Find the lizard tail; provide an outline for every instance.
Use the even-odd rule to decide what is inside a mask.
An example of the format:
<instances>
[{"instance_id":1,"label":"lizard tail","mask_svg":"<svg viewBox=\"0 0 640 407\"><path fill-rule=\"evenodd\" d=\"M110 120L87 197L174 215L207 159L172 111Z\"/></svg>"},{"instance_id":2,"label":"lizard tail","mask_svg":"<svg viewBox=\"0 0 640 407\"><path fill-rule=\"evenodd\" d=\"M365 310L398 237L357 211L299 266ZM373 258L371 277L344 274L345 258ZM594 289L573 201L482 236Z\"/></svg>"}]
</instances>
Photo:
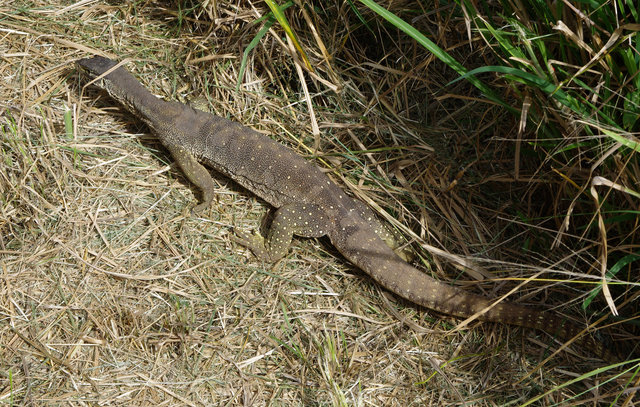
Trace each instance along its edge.
<instances>
[{"instance_id":1,"label":"lizard tail","mask_svg":"<svg viewBox=\"0 0 640 407\"><path fill-rule=\"evenodd\" d=\"M504 323L541 330L563 340L570 340L579 336L573 343L578 347L584 347L606 361L618 361L619 359L600 342L593 339L588 335L579 335L584 331L581 327L557 314L507 302L498 302L482 296L469 293L457 287L436 280L405 262L399 257L378 237L364 226L351 224L349 234L334 234L330 236L333 245L350 261L363 270L381 285L398 295L414 303L442 313L465 318L475 315L481 320Z\"/></svg>"}]
</instances>

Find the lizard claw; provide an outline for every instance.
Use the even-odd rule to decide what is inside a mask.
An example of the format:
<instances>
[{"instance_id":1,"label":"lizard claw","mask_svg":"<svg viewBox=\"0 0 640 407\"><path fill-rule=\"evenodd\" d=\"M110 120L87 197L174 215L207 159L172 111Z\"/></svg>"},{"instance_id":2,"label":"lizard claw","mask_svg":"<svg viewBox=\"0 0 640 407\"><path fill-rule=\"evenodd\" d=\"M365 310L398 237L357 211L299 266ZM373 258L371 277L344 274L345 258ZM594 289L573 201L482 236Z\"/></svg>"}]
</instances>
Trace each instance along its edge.
<instances>
[{"instance_id":1,"label":"lizard claw","mask_svg":"<svg viewBox=\"0 0 640 407\"><path fill-rule=\"evenodd\" d=\"M235 231L235 235L231 235L231 240L238 244L247 248L252 251L255 256L260 260L264 262L271 263L272 261L268 251L265 246L265 239L261 235L257 234L247 234L243 232L239 231Z\"/></svg>"},{"instance_id":2,"label":"lizard claw","mask_svg":"<svg viewBox=\"0 0 640 407\"><path fill-rule=\"evenodd\" d=\"M191 215L199 216L203 215L206 210L211 206L211 202L204 201L191 209Z\"/></svg>"}]
</instances>

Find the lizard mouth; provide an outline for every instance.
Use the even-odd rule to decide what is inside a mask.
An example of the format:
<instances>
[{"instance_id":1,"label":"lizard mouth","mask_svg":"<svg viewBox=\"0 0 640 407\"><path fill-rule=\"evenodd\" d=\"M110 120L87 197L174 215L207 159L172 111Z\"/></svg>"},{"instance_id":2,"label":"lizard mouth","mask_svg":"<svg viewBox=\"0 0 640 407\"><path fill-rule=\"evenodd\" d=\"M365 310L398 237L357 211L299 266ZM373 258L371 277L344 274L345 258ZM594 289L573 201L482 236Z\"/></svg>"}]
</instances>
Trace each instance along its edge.
<instances>
[{"instance_id":1,"label":"lizard mouth","mask_svg":"<svg viewBox=\"0 0 640 407\"><path fill-rule=\"evenodd\" d=\"M116 62L107 58L99 56L95 56L93 57L80 59L76 61L77 66L81 68L81 70L86 72L93 77L96 77L100 75L105 73L116 66L117 64Z\"/></svg>"},{"instance_id":2,"label":"lizard mouth","mask_svg":"<svg viewBox=\"0 0 640 407\"><path fill-rule=\"evenodd\" d=\"M118 63L110 59L100 56L94 56L90 58L83 58L76 61L77 70L80 74L80 78L87 86L94 83L100 87L108 89L108 85L111 79L113 74L119 70L119 68L113 70L118 64Z\"/></svg>"}]
</instances>

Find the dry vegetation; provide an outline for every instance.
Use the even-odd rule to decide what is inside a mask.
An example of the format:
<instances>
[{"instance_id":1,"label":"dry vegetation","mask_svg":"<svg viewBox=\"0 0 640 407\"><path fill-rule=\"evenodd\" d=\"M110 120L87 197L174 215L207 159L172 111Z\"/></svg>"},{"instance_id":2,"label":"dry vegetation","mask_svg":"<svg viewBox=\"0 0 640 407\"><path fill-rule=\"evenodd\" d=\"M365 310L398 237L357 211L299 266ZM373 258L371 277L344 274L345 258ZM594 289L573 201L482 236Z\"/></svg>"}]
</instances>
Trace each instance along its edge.
<instances>
[{"instance_id":1,"label":"dry vegetation","mask_svg":"<svg viewBox=\"0 0 640 407\"><path fill-rule=\"evenodd\" d=\"M159 96L184 101L206 96L212 111L269 134L327 168L336 181L374 206L410 238L420 267L440 279L469 285L469 290L497 297L520 284L517 278L543 277L552 280L523 283L511 299L557 310L578 321L596 322L597 316L581 314L579 304L589 287L568 280L593 281L595 259L592 250L573 251L574 237L567 234L558 250L549 250L566 203L555 194L554 182L527 182L529 176L541 173L539 161L514 154L517 119L483 100L464 80L445 87L456 75L406 37L378 21L362 7L366 27L345 1L317 1L315 14L294 5L286 11L315 71L305 70L277 23L248 55L245 73L239 78L242 54L263 25L251 23L270 11L264 3L249 0L198 4L162 2L35 1L9 1L0 6L1 143L0 147L0 405L483 405L518 405L603 365L583 349L560 353L542 365L538 364L559 346L547 335L502 325L473 322L456 331L459 320L438 315L385 294L363 274L343 261L323 240L296 240L289 256L275 265L262 264L228 239L234 228L249 230L259 227L266 206L221 177L218 200L211 212L200 219L188 213L198 197L148 130L108 97L79 83L72 61L95 53L131 61L126 66ZM449 7L406 17L469 68L487 63L481 42L470 45L464 22ZM586 377L545 396L535 404L547 405L607 402L622 391L621 379L597 388L619 371L609 370L596 377ZM601 332L616 343L631 337L614 327ZM633 391L617 400L633 404ZM516 160L522 181L513 180ZM635 315L622 306L621 314Z\"/></svg>"}]
</instances>

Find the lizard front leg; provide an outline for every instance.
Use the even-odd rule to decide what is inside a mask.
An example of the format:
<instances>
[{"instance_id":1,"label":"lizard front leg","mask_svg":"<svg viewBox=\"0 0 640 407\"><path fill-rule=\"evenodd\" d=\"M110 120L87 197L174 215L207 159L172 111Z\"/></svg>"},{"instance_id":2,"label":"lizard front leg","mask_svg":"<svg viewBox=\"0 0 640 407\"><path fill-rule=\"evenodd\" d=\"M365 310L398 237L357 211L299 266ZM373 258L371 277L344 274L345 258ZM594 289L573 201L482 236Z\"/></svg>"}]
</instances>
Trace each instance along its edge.
<instances>
[{"instance_id":1,"label":"lizard front leg","mask_svg":"<svg viewBox=\"0 0 640 407\"><path fill-rule=\"evenodd\" d=\"M317 204L294 203L282 206L276 212L266 238L256 234L248 235L242 232L236 232L238 237L233 240L248 248L260 259L266 262L274 262L285 256L291 243L293 235L305 237L321 237L328 233L330 224L325 213Z\"/></svg>"},{"instance_id":2,"label":"lizard front leg","mask_svg":"<svg viewBox=\"0 0 640 407\"><path fill-rule=\"evenodd\" d=\"M167 143L165 145L172 155L187 178L202 191L202 202L193 208L193 212L199 213L208 208L211 204L215 195L216 186L212 177L207 168L200 164L192 154L184 148L180 146Z\"/></svg>"}]
</instances>

